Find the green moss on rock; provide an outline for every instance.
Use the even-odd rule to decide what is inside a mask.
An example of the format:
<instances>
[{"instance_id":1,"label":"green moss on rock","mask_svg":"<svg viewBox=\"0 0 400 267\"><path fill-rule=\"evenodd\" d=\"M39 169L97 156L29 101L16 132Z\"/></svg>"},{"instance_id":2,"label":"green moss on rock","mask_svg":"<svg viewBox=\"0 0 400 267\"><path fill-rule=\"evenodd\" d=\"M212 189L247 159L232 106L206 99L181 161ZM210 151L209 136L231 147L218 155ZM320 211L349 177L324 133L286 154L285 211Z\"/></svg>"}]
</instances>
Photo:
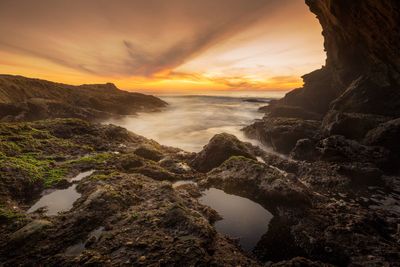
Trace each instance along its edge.
<instances>
[{"instance_id":1,"label":"green moss on rock","mask_svg":"<svg viewBox=\"0 0 400 267\"><path fill-rule=\"evenodd\" d=\"M5 156L0 158L0 168L6 170L12 170L22 174L32 183L42 182L45 187L50 187L60 181L65 175L66 171L65 167L61 166L59 167L55 166L54 161L45 158L43 159L38 158L37 155L31 154L24 154L16 157L9 157Z\"/></svg>"},{"instance_id":2,"label":"green moss on rock","mask_svg":"<svg viewBox=\"0 0 400 267\"><path fill-rule=\"evenodd\" d=\"M0 222L6 222L23 219L25 217L24 214L22 214L18 212L8 208L1 206L0 207Z\"/></svg>"},{"instance_id":3,"label":"green moss on rock","mask_svg":"<svg viewBox=\"0 0 400 267\"><path fill-rule=\"evenodd\" d=\"M95 164L100 164L105 162L110 159L113 155L112 153L98 153L100 154L89 155L73 160L72 160L67 163L74 164L78 163Z\"/></svg>"}]
</instances>

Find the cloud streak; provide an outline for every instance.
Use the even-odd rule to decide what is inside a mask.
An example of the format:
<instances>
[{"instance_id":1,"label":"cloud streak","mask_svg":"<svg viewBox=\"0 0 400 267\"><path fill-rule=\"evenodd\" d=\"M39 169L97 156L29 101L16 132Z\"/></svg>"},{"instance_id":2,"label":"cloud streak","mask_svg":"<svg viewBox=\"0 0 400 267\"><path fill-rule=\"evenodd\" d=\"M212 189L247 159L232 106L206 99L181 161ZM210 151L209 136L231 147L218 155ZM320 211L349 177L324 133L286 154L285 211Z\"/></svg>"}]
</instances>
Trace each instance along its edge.
<instances>
[{"instance_id":1,"label":"cloud streak","mask_svg":"<svg viewBox=\"0 0 400 267\"><path fill-rule=\"evenodd\" d=\"M324 59L319 25L309 12L302 0L99 0L0 0L0 72L50 79L66 83L113 82L126 89L184 88L234 88L238 89L287 88L291 86L298 86L301 75L321 66Z\"/></svg>"},{"instance_id":2,"label":"cloud streak","mask_svg":"<svg viewBox=\"0 0 400 267\"><path fill-rule=\"evenodd\" d=\"M276 7L287 1L250 0L204 0L200 1L172 0L168 1L160 0L117 0L113 1L97 0L78 1L74 0L33 0L2 0L0 6L0 15L2 22L0 29L0 36L11 36L11 38L0 38L0 49L24 53L48 60L64 66L93 74L112 76L150 76L160 71L177 67L216 43L238 33L256 21L265 17ZM17 30L10 35L12 28Z\"/></svg>"}]
</instances>

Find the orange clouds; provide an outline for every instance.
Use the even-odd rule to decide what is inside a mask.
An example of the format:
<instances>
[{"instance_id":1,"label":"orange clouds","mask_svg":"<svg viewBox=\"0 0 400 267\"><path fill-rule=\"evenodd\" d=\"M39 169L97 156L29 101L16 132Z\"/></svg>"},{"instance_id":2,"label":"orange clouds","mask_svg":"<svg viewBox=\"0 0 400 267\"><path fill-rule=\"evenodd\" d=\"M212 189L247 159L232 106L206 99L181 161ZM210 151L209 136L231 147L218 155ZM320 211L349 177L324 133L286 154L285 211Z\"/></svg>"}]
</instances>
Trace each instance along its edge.
<instances>
[{"instance_id":1,"label":"orange clouds","mask_svg":"<svg viewBox=\"0 0 400 267\"><path fill-rule=\"evenodd\" d=\"M318 23L308 11L302 0L168 0L88 0L84 1L72 0L18 0L2 0L0 4L0 72L44 78L73 84L110 81L125 89L138 90L157 90L178 91L211 89L220 90L254 90L289 89L301 85L301 75L322 65L325 56L322 50L322 39Z\"/></svg>"}]
</instances>

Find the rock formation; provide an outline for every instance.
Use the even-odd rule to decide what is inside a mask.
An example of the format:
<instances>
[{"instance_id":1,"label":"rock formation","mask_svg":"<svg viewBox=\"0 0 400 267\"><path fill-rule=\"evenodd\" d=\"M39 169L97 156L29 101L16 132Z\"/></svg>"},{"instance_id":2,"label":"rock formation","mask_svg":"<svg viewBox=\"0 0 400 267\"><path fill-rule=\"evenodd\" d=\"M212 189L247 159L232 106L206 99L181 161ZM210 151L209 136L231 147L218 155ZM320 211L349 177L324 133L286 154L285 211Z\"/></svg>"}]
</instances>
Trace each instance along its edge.
<instances>
[{"instance_id":1,"label":"rock formation","mask_svg":"<svg viewBox=\"0 0 400 267\"><path fill-rule=\"evenodd\" d=\"M52 118L77 118L91 120L98 120L121 115L130 115L145 111L155 111L167 105L165 102L153 96L119 90L114 84L98 84L75 86L51 82L43 80L26 78L21 76L0 75L0 121L27 121Z\"/></svg>"},{"instance_id":2,"label":"rock formation","mask_svg":"<svg viewBox=\"0 0 400 267\"><path fill-rule=\"evenodd\" d=\"M357 0L353 1L337 0L306 0L306 3L317 17L323 29L324 43L327 56L325 67L303 76L304 86L287 93L285 97L262 109L267 114L262 123L258 122L244 130L251 136L255 137L268 144L273 146L276 150L287 154L295 147L296 141L304 138L315 139L325 138L330 135L342 135L347 138L368 144L376 144L369 138L364 140L370 131L377 133L377 127L386 127L380 124L400 117L400 2L393 0L378 1L370 0ZM308 129L302 129L294 126L317 121L322 118L323 122L311 137ZM274 145L274 140L269 138L283 127L282 120L288 120L286 127L291 134L280 135L279 147ZM397 151L396 144L385 141L385 147ZM254 133L263 133L261 137Z\"/></svg>"},{"instance_id":3,"label":"rock formation","mask_svg":"<svg viewBox=\"0 0 400 267\"><path fill-rule=\"evenodd\" d=\"M207 172L220 165L226 160L233 156L243 156L249 158L255 159L251 153L249 148L249 144L242 143L234 136L226 133L222 133L214 136L210 141L203 149L200 153L198 153L191 163L192 167L197 170L201 172Z\"/></svg>"},{"instance_id":4,"label":"rock formation","mask_svg":"<svg viewBox=\"0 0 400 267\"><path fill-rule=\"evenodd\" d=\"M306 109L324 113L331 108L344 112L356 112L395 116L400 116L400 94L398 88L400 84L400 5L398 1L392 0L379 1L369 0L357 0L353 1L339 0L305 0L312 12L316 14L323 29L324 42L327 58L324 68L303 76L305 84L303 88L291 92L280 102L296 106L300 106Z\"/></svg>"},{"instance_id":5,"label":"rock formation","mask_svg":"<svg viewBox=\"0 0 400 267\"><path fill-rule=\"evenodd\" d=\"M107 266L184 266L188 264L195 266L260 266L256 260L246 256L234 241L218 233L212 226L216 212L198 202L192 195L200 196L199 188L172 187L171 182L190 178L195 179L200 176L189 169L174 171L170 164L164 168L164 158L186 167L193 154L173 148L166 147L116 126L95 124L75 119L58 119L32 122L0 123L0 263L5 266L25 265L74 266L84 265ZM26 213L27 207L37 201L42 191L74 184L80 196L71 208L55 216L47 216L44 209L31 213ZM71 178L86 170L96 170L89 176L75 183ZM97 231L97 236L92 235Z\"/></svg>"},{"instance_id":6,"label":"rock formation","mask_svg":"<svg viewBox=\"0 0 400 267\"><path fill-rule=\"evenodd\" d=\"M283 208L270 224L269 231L259 243L255 251L259 259L276 261L283 260L282 266L294 266L290 259L296 256L304 257L321 262L317 266L332 264L340 266L369 266L396 265L400 258L399 232L393 218L400 218L399 204L400 182L400 152L398 139L400 135L400 2L393 0L376 1L372 0L305 0L311 11L317 15L323 29L327 58L325 67L303 76L304 86L287 93L285 97L259 110L265 113L264 118L243 129L246 134L270 146L275 150L288 155L286 159L278 159L270 155L262 157L266 163L279 168L294 176L294 180L303 184L312 192L311 205L304 213ZM260 194L268 196L265 192L266 181L248 196ZM223 179L223 186L228 188L241 180L235 179ZM217 183L230 172L225 171L216 178L208 181ZM281 235L288 243L276 250L276 244L282 242ZM257 179L248 176L254 186Z\"/></svg>"}]
</instances>

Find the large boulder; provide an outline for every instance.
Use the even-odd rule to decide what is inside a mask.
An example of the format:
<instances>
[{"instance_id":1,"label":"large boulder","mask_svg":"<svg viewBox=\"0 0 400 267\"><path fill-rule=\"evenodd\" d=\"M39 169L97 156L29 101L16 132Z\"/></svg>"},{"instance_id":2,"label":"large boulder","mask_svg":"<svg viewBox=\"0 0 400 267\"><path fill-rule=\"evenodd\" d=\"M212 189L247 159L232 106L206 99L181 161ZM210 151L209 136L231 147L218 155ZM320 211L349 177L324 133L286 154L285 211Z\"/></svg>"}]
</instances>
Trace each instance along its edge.
<instances>
[{"instance_id":1,"label":"large boulder","mask_svg":"<svg viewBox=\"0 0 400 267\"><path fill-rule=\"evenodd\" d=\"M366 77L362 76L354 81L346 88L345 92L332 102L332 109L334 109L342 112L355 113L363 113L387 116L400 116L400 97L399 84L396 84L391 81L390 82L386 76L380 77L375 77L380 74L370 74Z\"/></svg>"},{"instance_id":2,"label":"large boulder","mask_svg":"<svg viewBox=\"0 0 400 267\"><path fill-rule=\"evenodd\" d=\"M243 156L248 158L255 159L251 152L251 145L242 142L238 140L235 136L225 133L221 133L214 136L198 155L191 161L191 166L198 171L203 172L207 172L220 165L226 160L233 156Z\"/></svg>"},{"instance_id":3,"label":"large boulder","mask_svg":"<svg viewBox=\"0 0 400 267\"><path fill-rule=\"evenodd\" d=\"M324 118L322 126L322 130L325 135L342 135L349 139L353 139L358 140L362 139L366 135L368 131L376 127L380 124L391 119L388 117L370 114L358 113L349 113L339 112L335 110L331 110Z\"/></svg>"},{"instance_id":4,"label":"large boulder","mask_svg":"<svg viewBox=\"0 0 400 267\"><path fill-rule=\"evenodd\" d=\"M380 125L374 129L368 132L367 136L365 138L364 142L369 145L382 146L392 151L400 157L400 144L399 140L400 134L400 118L393 120L389 121Z\"/></svg>"},{"instance_id":5,"label":"large boulder","mask_svg":"<svg viewBox=\"0 0 400 267\"><path fill-rule=\"evenodd\" d=\"M322 116L320 114L313 112L307 110L303 108L298 106L282 105L274 105L270 107L270 113L269 113L271 117L279 117L296 118L308 120L320 120Z\"/></svg>"},{"instance_id":6,"label":"large boulder","mask_svg":"<svg viewBox=\"0 0 400 267\"><path fill-rule=\"evenodd\" d=\"M51 226L53 224L49 221L45 220L34 220L15 232L10 236L9 241L12 244L22 242L26 239L29 238L33 238L33 236L35 236L40 235L44 233L44 229Z\"/></svg>"},{"instance_id":7,"label":"large boulder","mask_svg":"<svg viewBox=\"0 0 400 267\"><path fill-rule=\"evenodd\" d=\"M312 112L322 114L326 113L329 109L330 102L337 97L338 94L340 94L340 87L336 86L332 78L332 74L331 69L327 67L324 67L302 76L304 83L304 87L295 89L287 93L284 98L281 99L275 104L280 105L285 105L296 106L301 107Z\"/></svg>"},{"instance_id":8,"label":"large boulder","mask_svg":"<svg viewBox=\"0 0 400 267\"><path fill-rule=\"evenodd\" d=\"M248 136L259 140L266 145L272 146L274 150L281 153L288 154L295 146L298 140L307 138L314 139L319 133L320 122L312 120L305 120L293 118L284 118L280 117L276 118L266 117L262 120L257 121L251 125L244 128L244 133Z\"/></svg>"},{"instance_id":9,"label":"large boulder","mask_svg":"<svg viewBox=\"0 0 400 267\"><path fill-rule=\"evenodd\" d=\"M134 151L134 155L135 154L146 159L152 160L153 161L157 161L161 160L164 156L157 148L148 144L144 144L140 146Z\"/></svg>"},{"instance_id":10,"label":"large boulder","mask_svg":"<svg viewBox=\"0 0 400 267\"><path fill-rule=\"evenodd\" d=\"M373 165L383 169L392 169L395 164L395 160L391 152L383 147L377 146L366 146L359 143L353 140L349 140L342 136L338 135L334 135L320 141L317 145L317 150L318 150L320 159L324 161L334 162L338 162L355 163L355 162Z\"/></svg>"},{"instance_id":11,"label":"large boulder","mask_svg":"<svg viewBox=\"0 0 400 267\"><path fill-rule=\"evenodd\" d=\"M222 189L227 192L231 192L257 201L267 206L273 211L279 206L294 206L298 208L310 205L310 195L306 187L297 180L293 175L289 175L275 168L260 162L242 157L232 157L220 166L207 174L207 179L203 182L205 186L212 186Z\"/></svg>"},{"instance_id":12,"label":"large boulder","mask_svg":"<svg viewBox=\"0 0 400 267\"><path fill-rule=\"evenodd\" d=\"M298 140L295 146L291 152L290 157L297 160L312 160L316 158L318 154L318 151L317 151L315 142L309 139L305 138L306 139L302 139Z\"/></svg>"}]
</instances>

